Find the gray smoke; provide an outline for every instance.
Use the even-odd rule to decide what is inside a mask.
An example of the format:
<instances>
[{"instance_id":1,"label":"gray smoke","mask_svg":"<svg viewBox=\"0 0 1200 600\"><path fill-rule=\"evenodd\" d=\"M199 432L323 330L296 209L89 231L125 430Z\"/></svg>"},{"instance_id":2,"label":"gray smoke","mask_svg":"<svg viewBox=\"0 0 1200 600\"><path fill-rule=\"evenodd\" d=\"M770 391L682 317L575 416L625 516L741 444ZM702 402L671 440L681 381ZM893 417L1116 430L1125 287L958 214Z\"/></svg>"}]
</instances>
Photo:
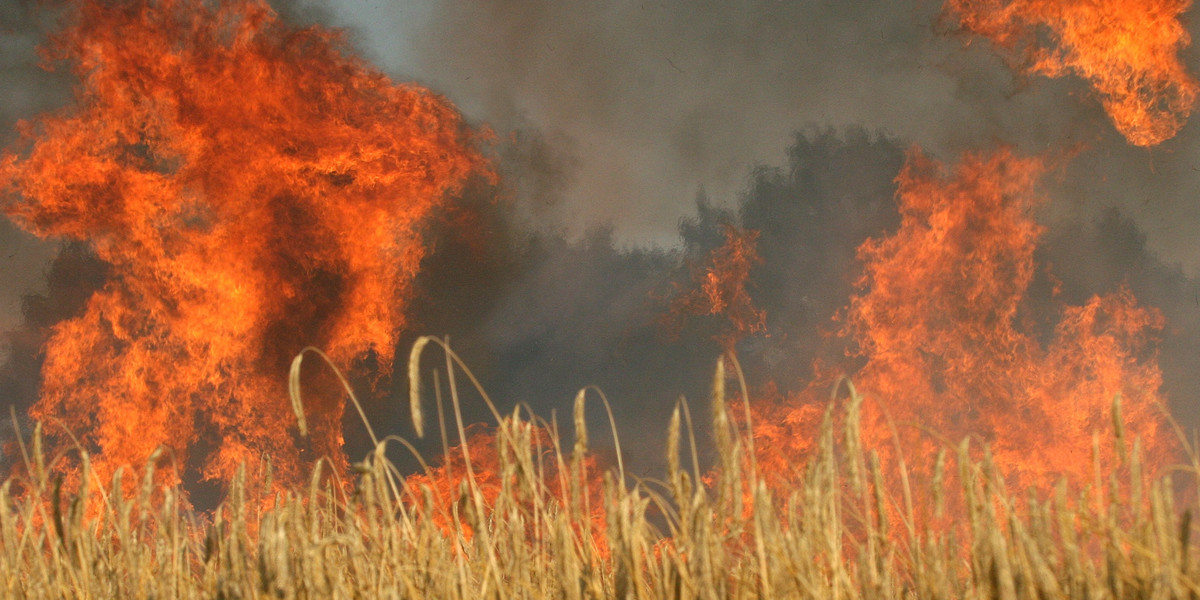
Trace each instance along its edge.
<instances>
[{"instance_id":1,"label":"gray smoke","mask_svg":"<svg viewBox=\"0 0 1200 600\"><path fill-rule=\"evenodd\" d=\"M1083 81L1016 77L981 39L968 42L939 20L940 2L818 1L562 2L531 0L369 4L355 0L295 0L275 3L288 19L349 27L348 39L398 79L418 81L448 95L472 121L493 128L500 184L470 189L427 232L433 249L418 278L410 334L398 347L402 358L416 334L447 335L504 411L524 402L544 418L557 410L561 426L577 389L599 385L613 402L623 446L641 470L656 466L667 416L680 395L701 407L719 347L712 339L717 324L697 318L672 338L657 325L673 292L689 282L689 267L721 243L720 225L730 222L761 231L758 248L765 262L752 273L750 295L767 313L768 335L748 339L738 348L753 380L804 386L814 358L840 357L842 348L821 337L853 289L858 244L895 227L894 182L907 147L915 145L950 163L961 151L986 151L1006 142L1026 154L1080 150L1063 171L1049 175L1043 220L1051 227L1038 254L1064 283L1064 299L1075 304L1127 281L1142 303L1160 308L1169 320L1161 346L1167 389L1177 416L1190 428L1200 424L1192 396L1200 386L1200 249L1191 238L1200 222L1200 206L1189 195L1200 181L1200 146L1196 124L1152 151L1131 148L1118 136ZM0 227L0 258L12 267L0 270L0 323L15 331L0 398L25 405L36 395L38 354L46 327L70 314L81 293L103 281L103 265L89 262L86 248L71 247L42 278L56 245L38 242L7 224ZM0 8L4 82L24 91L0 99L6 145L16 119L59 106L69 98L67 79L38 71L33 49L49 28L48 19L21 2ZM408 391L397 380L367 400L377 431L411 433L401 400ZM351 455L365 451L359 425L347 419ZM466 404L468 421L489 420L481 401ZM603 411L592 405L593 433L603 431ZM24 326L16 308L26 296Z\"/></svg>"},{"instance_id":2,"label":"gray smoke","mask_svg":"<svg viewBox=\"0 0 1200 600\"><path fill-rule=\"evenodd\" d=\"M492 125L503 142L516 135L543 141L541 156L556 156L551 195L515 194L518 205L539 207L540 226L576 239L591 227L608 225L617 245L648 243L678 249L675 223L690 212L696 188L718 209L743 213L747 226L780 227L768 217L755 222L765 165L790 165L783 152L797 128L882 131L896 146L914 145L949 163L968 150L986 152L1004 143L1027 155L1078 152L1044 182L1049 201L1038 214L1051 227L1039 256L1050 261L1077 303L1127 281L1142 302L1160 308L1169 320L1161 348L1167 388L1176 414L1189 426L1200 424L1200 410L1195 402L1200 310L1195 293L1200 257L1194 234L1200 227L1200 206L1192 191L1200 188L1200 127L1191 121L1177 137L1149 150L1131 147L1112 126L1093 90L1079 77L1048 78L1014 73L984 39L962 35L941 14L942 2L815 1L563 2L536 0L407 3L401 7L364 7L347 0L328 0L338 23L354 28L375 59L400 76L432 85L462 107L471 118ZM779 253L760 270L756 299L774 314L800 312L813 303L845 301L772 289L796 284L785 276L845 279L855 266L846 262L801 272L805 252ZM794 352L812 336L795 333L785 342L774 336L760 343L767 363L787 362L801 372L811 352ZM837 239L862 240L834 222L824 238L807 232L774 243L765 232L762 244L813 248ZM1183 57L1192 73L1200 73L1197 49L1189 48ZM1200 23L1184 21L1196 39ZM846 221L862 210L849 205ZM795 331L813 332L811 320Z\"/></svg>"},{"instance_id":3,"label":"gray smoke","mask_svg":"<svg viewBox=\"0 0 1200 600\"><path fill-rule=\"evenodd\" d=\"M48 72L40 66L36 48L53 28L53 13L33 0L13 0L0 4L0 81L4 91L0 96L0 147L8 147L18 140L16 125L18 121L65 104L70 98L70 78L62 72ZM13 329L21 323L20 299L23 294L44 289L43 271L57 250L57 243L40 240L16 227L6 219L0 219L0 331ZM0 361L8 354L9 348L4 346L0 348Z\"/></svg>"},{"instance_id":4,"label":"gray smoke","mask_svg":"<svg viewBox=\"0 0 1200 600\"><path fill-rule=\"evenodd\" d=\"M1187 142L1195 127L1153 152L1127 150L1084 81L1070 77L1055 80L1015 75L983 40L961 36L940 16L941 2L856 0L832 2L760 0L732 3L718 1L577 3L542 0L405 3L401 8L367 7L349 0L329 0L339 23L355 27L375 58L402 77L416 79L446 94L469 114L502 133L532 126L565 142L558 148L578 163L562 201L561 217L571 231L579 232L598 222L612 222L619 240L673 243L673 226L699 185L726 207L743 187L746 173L756 164L781 164L791 131L801 127L855 127L884 131L949 161L962 151L986 149L1003 141L1028 154L1085 143L1112 168L1105 174L1114 181L1139 181L1169 195L1155 194L1156 215L1191 204L1181 192L1197 178L1164 162L1187 163L1197 145ZM1123 186L1090 188L1065 194L1065 202L1094 217L1092 206L1139 204L1148 198ZM1151 234L1151 247L1174 252L1169 260L1200 269L1200 255L1179 247L1179 237ZM1095 172L1068 178L1085 184L1096 179Z\"/></svg>"},{"instance_id":5,"label":"gray smoke","mask_svg":"<svg viewBox=\"0 0 1200 600\"><path fill-rule=\"evenodd\" d=\"M1056 223L1049 229L1037 254L1040 263L1049 265L1051 271L1062 283L1062 302L1080 306L1092 295L1111 291L1122 285L1127 285L1141 304L1161 310L1166 322L1158 347L1164 382L1163 392L1169 403L1173 415L1188 432L1200 427L1200 353L1195 350L1200 347L1200 279L1185 274L1179 266L1168 264L1148 248L1146 235L1127 214L1113 208L1093 220Z\"/></svg>"},{"instance_id":6,"label":"gray smoke","mask_svg":"<svg viewBox=\"0 0 1200 600\"><path fill-rule=\"evenodd\" d=\"M691 318L677 332L663 324L673 295L692 286L691 270L723 243L722 225L735 224L761 231L757 246L764 263L751 274L750 290L756 303L767 312L768 333L745 340L739 349L751 381L777 380L784 388L805 386L815 357L839 357L843 352L819 335L833 326L833 315L847 300L857 268L855 249L866 237L884 235L897 224L893 181L904 159L900 144L890 138L855 129L843 132L816 130L795 136L782 166L761 167L748 174L749 186L732 209L717 207L701 195L677 223L678 243L670 250L619 246L610 228L595 227L576 240L526 227L494 189L477 189L461 198L430 233L433 251L417 277L418 295L411 311L413 330L397 350L401 357L417 333L445 334L505 413L521 402L546 419L557 410L561 425L569 427L569 408L577 390L593 384L604 391L612 405L628 463L641 473L654 468L663 459L662 435L677 398L685 397L700 415L705 414L713 366L722 349L713 337L723 327L719 318ZM371 406L371 413L387 428L411 434L403 400L407 391L401 384ZM490 421L489 414L476 396L464 403L468 421ZM594 437L605 440L605 413L597 402L589 413ZM446 369L435 352L424 370Z\"/></svg>"}]
</instances>

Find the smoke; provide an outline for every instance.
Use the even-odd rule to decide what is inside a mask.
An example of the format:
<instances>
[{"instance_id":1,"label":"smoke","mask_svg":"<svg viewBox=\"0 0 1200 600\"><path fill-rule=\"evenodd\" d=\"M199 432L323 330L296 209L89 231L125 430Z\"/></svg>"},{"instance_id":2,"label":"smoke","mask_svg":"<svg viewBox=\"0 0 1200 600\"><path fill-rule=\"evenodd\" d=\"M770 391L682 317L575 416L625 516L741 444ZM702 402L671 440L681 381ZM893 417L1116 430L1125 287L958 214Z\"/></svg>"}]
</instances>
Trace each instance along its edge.
<instances>
[{"instance_id":1,"label":"smoke","mask_svg":"<svg viewBox=\"0 0 1200 600\"><path fill-rule=\"evenodd\" d=\"M47 70L41 67L36 48L55 26L55 13L42 3L31 0L16 0L0 5L0 70L3 74L6 92L0 100L0 119L4 126L0 134L0 141L7 145L16 138L15 122L19 119L26 118L51 108L63 105L69 100L71 79L68 74Z\"/></svg>"},{"instance_id":2,"label":"smoke","mask_svg":"<svg viewBox=\"0 0 1200 600\"><path fill-rule=\"evenodd\" d=\"M51 260L48 269L43 276L44 291L24 293L20 299L22 322L19 327L7 329L0 335L0 339L9 351L0 371L0 404L5 410L0 422L9 426L8 406L13 407L20 418L37 399L40 391L43 360L42 348L53 325L81 314L90 296L100 289L107 277L108 267L82 242L67 242ZM9 432L0 428L0 439L7 439Z\"/></svg>"},{"instance_id":3,"label":"smoke","mask_svg":"<svg viewBox=\"0 0 1200 600\"><path fill-rule=\"evenodd\" d=\"M53 13L32 0L17 0L0 4L0 81L4 82L5 93L0 94L0 147L5 147L17 140L17 121L64 104L70 99L70 78L66 73L48 71L40 67L36 49L54 25ZM56 252L57 244L40 240L4 219L0 221L0 331L13 329L21 323L21 296L32 291L42 290L45 283L42 271ZM3 345L0 349L0 361L8 356L9 348Z\"/></svg>"},{"instance_id":4,"label":"smoke","mask_svg":"<svg viewBox=\"0 0 1200 600\"><path fill-rule=\"evenodd\" d=\"M405 3L402 7L369 6L348 0L327 1L336 23L353 28L371 56L400 77L416 79L444 93L470 116L502 132L533 129L552 133L554 149L571 158L573 169L553 214L575 236L596 223L611 223L620 242L675 244L674 226L700 186L721 206L730 207L755 165L780 165L792 131L809 126L879 130L945 159L1005 142L1024 155L1064 148L1084 149L1055 194L1056 211L1072 218L1094 220L1116 205L1147 233L1148 248L1192 276L1200 272L1200 251L1189 240L1200 221L1200 206L1189 193L1200 184L1200 147L1195 124L1153 150L1130 147L1104 112L1100 96L1079 76L1052 78L1015 72L987 40L957 31L957 23L942 16L942 2L925 0L905 2L780 2L775 0L668 2L622 0L586 5L538 0ZM1182 57L1192 73L1198 72L1196 51L1189 47ZM1195 38L1197 22L1184 22Z\"/></svg>"},{"instance_id":5,"label":"smoke","mask_svg":"<svg viewBox=\"0 0 1200 600\"><path fill-rule=\"evenodd\" d=\"M1062 301L1077 305L1126 281L1141 303L1161 309L1168 322L1160 347L1167 396L1186 427L1200 426L1200 413L1188 400L1200 384L1200 282L1200 252L1190 237L1200 223L1200 206L1187 195L1200 181L1196 125L1152 151L1128 148L1081 80L1016 76L982 41L971 44L939 18L939 2L651 2L565 3L546 0L433 2L391 9L357 7L346 0L275 3L289 19L353 27L349 38L401 80L413 79L443 93L472 120L494 128L500 184L476 184L426 227L431 250L421 266L399 357L418 334L446 335L504 412L523 402L546 419L557 410L561 426L576 390L591 384L603 389L613 407L623 447L635 470L653 470L662 456L660 435L679 396L701 407L719 350L711 323L695 319L673 338L658 325L672 295L689 284L689 268L720 244L723 223L761 231L757 246L764 263L750 273L749 294L767 314L767 332L744 340L738 350L752 380L804 387L814 360L844 361L844 348L829 334L859 272L856 250L865 239L885 235L897 225L894 182L907 147L915 145L943 158L1008 142L1024 154L1074 147L1080 153L1045 185L1054 202L1042 210L1048 230L1037 258L1063 284ZM19 268L0 270L2 288L25 294L25 324L9 337L13 354L3 372L3 400L24 407L36 397L40 345L50 324L69 315L104 278L104 267L79 246L64 252L47 272L48 287L37 290L51 245L0 230L0 245L17 238ZM56 106L69 98L64 77L38 71L32 50L47 27L28 2L5 10L3 67L25 93L0 101L7 136L15 119ZM404 409L405 382L393 381L366 399L375 430L412 435ZM353 458L366 451L361 427L348 417L348 451ZM481 400L467 392L467 421L490 420ZM604 410L594 402L588 411L594 432L606 430ZM431 352L423 372L445 365Z\"/></svg>"},{"instance_id":6,"label":"smoke","mask_svg":"<svg viewBox=\"0 0 1200 600\"><path fill-rule=\"evenodd\" d=\"M684 396L702 415L714 364L721 351L714 322L696 318L674 333L662 324L672 297L691 286L690 271L722 243L721 226L731 223L761 231L757 246L764 263L751 273L750 294L767 313L768 334L747 339L739 350L752 381L773 377L788 385L804 386L816 357L837 359L843 354L825 338L851 290L856 267L855 250L868 236L883 235L898 222L892 197L903 156L902 146L892 138L854 129L846 131L815 130L795 135L784 165L758 168L748 175L749 186L735 208L722 209L702 195L678 223L678 243L670 249L649 249L619 245L609 227L595 227L577 239L524 227L505 201L494 201L495 189L476 189L432 229L432 254L422 265L411 315L414 332L401 342L402 349L418 333L446 334L504 412L523 402L543 418L568 409L577 390L592 384L602 390L612 406L622 446L632 468L644 471L656 467L664 456L660 438L676 400ZM410 433L400 400L407 389L396 389L391 400L381 400L371 410L390 426ZM473 396L465 405L469 420L489 420L482 402ZM588 417L602 437L606 414L597 402ZM434 359L425 363L426 372L440 365Z\"/></svg>"},{"instance_id":7,"label":"smoke","mask_svg":"<svg viewBox=\"0 0 1200 600\"><path fill-rule=\"evenodd\" d=\"M574 232L597 222L612 222L621 240L672 243L673 225L699 185L726 205L741 190L747 172L757 164L779 164L792 130L809 124L882 130L947 156L991 142L998 132L1015 130L1036 116L1040 126L1017 141L1036 147L1088 125L1071 119L1074 99L1048 89L1019 94L1021 85L997 57L979 47L966 50L937 23L939 3L884 3L859 0L838 3L757 1L740 3L708 2L671 3L623 1L584 5L540 1L425 3L423 14L398 16L392 26L406 34L381 45L381 59L399 73L416 78L445 93L469 114L505 132L529 124L569 139L579 164L563 202L563 218Z\"/></svg>"},{"instance_id":8,"label":"smoke","mask_svg":"<svg viewBox=\"0 0 1200 600\"><path fill-rule=\"evenodd\" d=\"M1170 403L1172 415L1188 431L1200 427L1200 408L1195 401L1196 390L1200 389L1200 355L1195 350L1200 344L1200 280L1185 274L1179 266L1166 263L1148 248L1147 236L1128 215L1112 207L1098 218L1088 221L1071 221L1052 224L1036 257L1061 283L1061 301L1075 305L1081 304L1091 295L1108 292L1123 284L1127 285L1141 304L1159 309L1167 321L1158 347L1160 364L1163 371L1163 393Z\"/></svg>"},{"instance_id":9,"label":"smoke","mask_svg":"<svg viewBox=\"0 0 1200 600\"><path fill-rule=\"evenodd\" d=\"M891 208L891 179L899 169L899 148L914 145L944 159L1006 143L1023 155L1075 151L1065 168L1046 177L1043 190L1052 201L1038 212L1050 229L1038 254L1064 284L1063 302L1079 303L1126 280L1142 303L1162 309L1168 323L1160 347L1166 390L1177 416L1191 427L1200 416L1189 400L1195 385L1198 306L1194 294L1200 259L1193 235L1200 223L1200 207L1191 193L1200 183L1200 128L1189 122L1176 137L1150 150L1131 147L1116 129L1088 81L1072 76L1052 78L1015 72L989 41L956 31L957 24L941 16L942 2L700 2L677 3L620 1L582 6L541 0L509 2L424 2L393 13L374 11L371 24L355 20L353 11L338 13L339 23L355 27L388 68L442 90L472 118L491 124L503 137L513 130L544 142L542 156L556 156L553 192L531 199L517 192L515 204L540 207L540 226L575 237L599 224L609 227L616 245L654 243L694 257L718 242L716 229L699 227L678 236L676 222L691 212L697 187L709 203L694 219L709 224L719 215L765 231L759 243L766 263L755 272L751 294L767 311L771 336L746 342L764 367L795 371L800 382L824 342L818 332L845 299L856 264L853 249L868 235L878 235ZM813 182L789 181L795 158L784 153L796 129L806 130L801 147L823 128L882 132L892 158L873 166L869 177L832 158L828 176L883 182L873 195L881 208L874 211L812 190ZM799 206L766 199L780 188L779 196L808 197L843 220L776 219ZM1191 72L1200 71L1194 48L1182 55ZM386 40L374 34L375 27L405 33ZM857 218L876 227L854 230L849 224ZM812 286L828 286L827 294L813 293ZM1195 38L1197 23L1184 21Z\"/></svg>"}]
</instances>

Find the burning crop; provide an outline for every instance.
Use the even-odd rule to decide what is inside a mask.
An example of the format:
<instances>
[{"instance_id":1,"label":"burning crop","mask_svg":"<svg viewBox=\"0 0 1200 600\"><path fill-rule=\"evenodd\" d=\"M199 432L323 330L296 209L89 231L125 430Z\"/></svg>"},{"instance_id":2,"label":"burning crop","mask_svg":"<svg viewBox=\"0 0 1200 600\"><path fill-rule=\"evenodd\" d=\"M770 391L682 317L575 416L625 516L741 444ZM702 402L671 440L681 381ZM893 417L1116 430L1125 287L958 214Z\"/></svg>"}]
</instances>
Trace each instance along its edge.
<instances>
[{"instance_id":1,"label":"burning crop","mask_svg":"<svg viewBox=\"0 0 1200 600\"><path fill-rule=\"evenodd\" d=\"M843 334L851 338L862 366L851 374L855 385L865 398L861 415L862 440L886 465L907 461L910 474L925 485L942 479L931 459L966 439L978 448L987 446L1005 480L1017 487L1048 491L1062 478L1080 487L1091 482L1098 464L1107 473L1123 467L1112 442L1093 447L1092 439L1116 418L1129 436L1139 438L1149 473L1161 474L1179 457L1159 389L1162 381L1152 343L1163 322L1156 310L1141 308L1126 288L1093 298L1083 306L1066 306L1055 300L1058 321L1047 328L1040 320L1046 310L1030 297L1035 274L1034 249L1042 230L1029 215L1040 201L1035 186L1045 167L1039 158L1021 158L1004 149L991 155L969 155L950 168L914 152L897 179L901 226L893 235L868 241L858 251L865 268L856 294L840 319ZM785 399L768 388L767 397L751 404L758 459L766 473L795 473L811 454L829 388L838 373L826 372L810 390ZM1117 398L1124 412L1115 418L1110 409ZM892 480L889 492L900 494L900 481Z\"/></svg>"},{"instance_id":2,"label":"burning crop","mask_svg":"<svg viewBox=\"0 0 1200 600\"><path fill-rule=\"evenodd\" d=\"M297 437L284 385L288 362L306 345L319 345L343 367L369 358L388 374L411 283L425 250L418 234L423 219L484 165L471 133L451 106L428 90L396 84L346 52L339 35L316 27L299 29L280 21L266 4L255 0L215 3L198 0L117 2L81 0L66 3L68 25L46 47L47 60L66 62L79 78L73 106L23 125L24 148L5 154L0 172L7 214L33 233L87 241L111 273L79 317L56 324L46 344L41 396L29 413L56 429L56 448L66 449L75 435L103 481L122 465L140 465L158 448L166 448L174 468L159 469L163 483L204 480L227 484L241 463L270 455L278 485L296 485L313 459L327 457L343 470L341 390L313 379L326 393L310 393L311 442Z\"/></svg>"},{"instance_id":3,"label":"burning crop","mask_svg":"<svg viewBox=\"0 0 1200 600\"><path fill-rule=\"evenodd\" d=\"M338 597L342 596L699 597L1114 597L1200 594L1200 554L1190 550L1195 497L1178 493L1179 462L1198 459L1171 427L1157 345L1176 325L1123 284L1070 299L1044 250L1048 174L1063 170L1053 146L1036 155L999 142L944 163L908 140L812 141L800 133L784 168L757 167L737 209L714 208L701 196L695 217L678 220L683 248L623 249L604 226L575 239L520 224L527 212L509 194L555 195L572 159L552 155L536 135L497 136L468 124L449 100L417 85L398 84L354 54L344 33L290 24L265 0L46 0L63 27L42 45L43 61L76 77L73 103L19 124L20 140L0 156L0 207L25 232L71 244L64 257L94 271L79 312L43 328L32 438L15 436L4 457L17 466L0 490L0 596L71 591L98 596ZM1199 89L1179 55L1190 41L1181 16L1190 0L948 0L939 14L986 38L1022 73L1083 77L1129 145L1152 147L1181 133ZM527 392L563 365L576 369L573 447L560 435L558 396L514 393L504 418L480 379ZM490 376L477 378L446 338L416 337L429 321L469 330L462 345ZM351 465L344 423L349 400L365 421L374 451ZM583 406L613 371L630 380L631 397ZM472 383L495 426L464 419L459 383ZM439 439L410 442L396 433L408 427L424 439L423 403L436 402ZM443 350L446 367L422 387L422 349ZM586 414L602 406L611 427L589 443ZM700 395L711 394L712 423L690 422ZM708 68L665 56L669 78ZM646 429L669 412L667 430L618 435L623 421ZM367 395L388 434L378 438L358 397ZM409 369L393 369L396 348L415 338ZM690 129L670 143L688 148L713 141ZM655 86L663 74L638 64L637 85ZM411 414L396 416L389 402L408 390ZM740 401L725 403L733 364ZM299 368L310 351L327 359L319 368ZM629 112L595 110L590 126ZM567 81L563 93L579 95L585 83ZM403 446L420 468L396 459ZM520 66L551 64L541 53ZM620 84L616 69L596 76Z\"/></svg>"}]
</instances>

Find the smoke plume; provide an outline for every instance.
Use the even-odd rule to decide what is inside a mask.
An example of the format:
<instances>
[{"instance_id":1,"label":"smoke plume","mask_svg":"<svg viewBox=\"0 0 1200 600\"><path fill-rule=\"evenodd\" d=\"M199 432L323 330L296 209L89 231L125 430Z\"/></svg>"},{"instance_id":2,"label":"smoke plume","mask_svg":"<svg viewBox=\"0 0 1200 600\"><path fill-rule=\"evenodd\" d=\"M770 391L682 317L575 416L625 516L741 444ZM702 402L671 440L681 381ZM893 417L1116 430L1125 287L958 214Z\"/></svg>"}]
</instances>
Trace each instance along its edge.
<instances>
[{"instance_id":1,"label":"smoke plume","mask_svg":"<svg viewBox=\"0 0 1200 600\"><path fill-rule=\"evenodd\" d=\"M274 3L284 20L351 27L347 38L399 80L414 80L444 94L473 122L493 129L496 182L476 181L431 213L420 231L426 245L394 351L401 357L418 334L446 335L504 411L524 402L538 415L564 417L577 390L590 384L605 390L634 470L653 471L662 456L660 435L678 397L702 404L721 345L713 319L693 318L672 332L661 319L732 225L756 232L760 263L750 271L746 290L766 316L766 331L743 338L736 348L752 382L775 381L787 393L809 385L815 362L855 370L835 318L856 291L862 242L887 236L899 227L895 183L911 146L948 161L968 150L988 151L1004 142L1019 154L1075 153L1042 184L1051 201L1036 212L1047 229L1036 250L1031 303L1079 305L1126 284L1141 305L1161 310L1166 323L1158 346L1166 396L1185 427L1200 426L1200 411L1190 397L1200 384L1200 253L1193 241L1200 210L1188 192L1200 184L1198 126L1190 124L1152 150L1130 147L1105 113L1103 102L1080 76L1052 78L1012 69L1007 57L944 15L940 3L918 2L616 2L589 5L544 0L433 2L413 7L373 9L370 20L341 0ZM23 409L37 401L45 343L54 324L79 314L87 298L111 279L110 265L86 245L67 245L51 265L56 247L13 230L0 233L15 268L0 270L9 303L10 357L3 371L3 400ZM4 70L23 92L0 102L8 142L13 122L68 102L70 76L38 70L33 48L51 27L44 13L22 3L6 10ZM363 394L377 432L413 434L402 406L407 383L395 376ZM347 452L354 458L368 447L362 427L347 417ZM489 414L476 398L465 405L468 421L488 421ZM588 417L599 432L605 413L594 403ZM1181 56L1194 73L1195 56L1190 49Z\"/></svg>"}]
</instances>

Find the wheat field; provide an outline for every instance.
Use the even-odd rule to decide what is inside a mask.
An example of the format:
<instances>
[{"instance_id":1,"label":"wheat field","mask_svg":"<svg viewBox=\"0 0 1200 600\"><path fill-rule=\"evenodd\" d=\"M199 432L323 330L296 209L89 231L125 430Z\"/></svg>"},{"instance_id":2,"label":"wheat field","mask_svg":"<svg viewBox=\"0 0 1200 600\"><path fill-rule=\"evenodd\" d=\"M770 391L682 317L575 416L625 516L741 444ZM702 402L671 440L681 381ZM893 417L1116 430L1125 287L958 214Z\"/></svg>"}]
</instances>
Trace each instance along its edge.
<instances>
[{"instance_id":1,"label":"wheat field","mask_svg":"<svg viewBox=\"0 0 1200 600\"><path fill-rule=\"evenodd\" d=\"M622 474L619 464L601 473L589 462L582 392L576 401L573 440L519 412L501 419L491 448L446 448L467 460L447 502L421 477L403 477L385 456L389 438L355 466L354 481L340 482L315 470L310 487L255 500L241 477L231 483L226 501L210 514L188 510L179 489L155 489L146 471L139 495L123 498L121 482L91 482L82 490L62 490L36 430L22 444L26 469L0 486L0 596L7 598L644 598L961 598L965 599L1134 598L1196 598L1200 592L1200 557L1192 538L1196 461L1165 478L1147 482L1137 468L1136 443L1115 436L1133 467L1125 482L1112 477L1080 490L1061 486L1045 494L1008 490L984 451L977 460L963 445L939 458L952 465L963 514L943 527L920 525L913 506L944 503L944 490L931 486L888 494L877 458L856 439L857 394L832 406L818 435L817 453L798 471L794 489L769 491L759 478L748 450L754 441L727 416L724 375L719 366L710 411L717 464L703 472L695 465L696 443L685 405L677 409L669 427L666 477L647 481ZM485 486L468 457L486 450L497 456L498 468Z\"/></svg>"}]
</instances>

